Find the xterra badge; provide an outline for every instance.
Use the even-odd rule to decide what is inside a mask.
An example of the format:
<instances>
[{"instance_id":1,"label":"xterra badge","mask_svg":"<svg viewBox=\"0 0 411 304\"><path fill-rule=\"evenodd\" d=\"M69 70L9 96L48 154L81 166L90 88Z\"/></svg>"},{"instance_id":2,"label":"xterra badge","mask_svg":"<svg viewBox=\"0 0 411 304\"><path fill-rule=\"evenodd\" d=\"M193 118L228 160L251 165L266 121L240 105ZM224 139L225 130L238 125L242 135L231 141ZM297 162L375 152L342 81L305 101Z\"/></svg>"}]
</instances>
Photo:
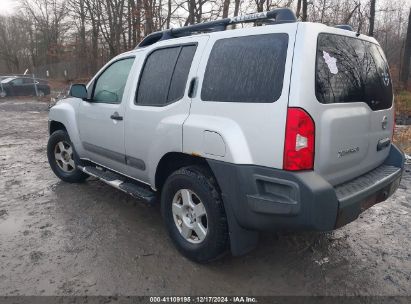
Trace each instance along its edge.
<instances>
[{"instance_id":1,"label":"xterra badge","mask_svg":"<svg viewBox=\"0 0 411 304\"><path fill-rule=\"evenodd\" d=\"M358 152L359 152L359 147L354 147L356 148L351 148L339 151L338 152L338 158L340 158L344 156Z\"/></svg>"}]
</instances>

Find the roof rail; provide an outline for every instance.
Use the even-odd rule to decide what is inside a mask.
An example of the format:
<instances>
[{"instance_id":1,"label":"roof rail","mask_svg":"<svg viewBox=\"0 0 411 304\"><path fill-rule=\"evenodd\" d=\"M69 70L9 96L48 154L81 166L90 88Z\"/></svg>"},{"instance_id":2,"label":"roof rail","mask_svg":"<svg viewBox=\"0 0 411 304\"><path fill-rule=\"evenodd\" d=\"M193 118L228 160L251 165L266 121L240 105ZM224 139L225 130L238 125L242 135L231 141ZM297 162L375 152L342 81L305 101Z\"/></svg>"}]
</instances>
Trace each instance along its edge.
<instances>
[{"instance_id":1,"label":"roof rail","mask_svg":"<svg viewBox=\"0 0 411 304\"><path fill-rule=\"evenodd\" d=\"M345 24L341 25L336 25L333 27L337 28L350 31L354 31L351 25L348 25Z\"/></svg>"},{"instance_id":2,"label":"roof rail","mask_svg":"<svg viewBox=\"0 0 411 304\"><path fill-rule=\"evenodd\" d=\"M202 23L187 26L179 28L174 28L163 31L155 32L149 35L142 40L136 48L142 48L153 44L161 40L171 39L200 33L209 32L224 31L228 25L240 23L256 22L257 21L266 22L273 24L296 22L297 18L292 10L288 8L279 8L264 12L260 12L238 16L231 18L226 18L218 20Z\"/></svg>"}]
</instances>

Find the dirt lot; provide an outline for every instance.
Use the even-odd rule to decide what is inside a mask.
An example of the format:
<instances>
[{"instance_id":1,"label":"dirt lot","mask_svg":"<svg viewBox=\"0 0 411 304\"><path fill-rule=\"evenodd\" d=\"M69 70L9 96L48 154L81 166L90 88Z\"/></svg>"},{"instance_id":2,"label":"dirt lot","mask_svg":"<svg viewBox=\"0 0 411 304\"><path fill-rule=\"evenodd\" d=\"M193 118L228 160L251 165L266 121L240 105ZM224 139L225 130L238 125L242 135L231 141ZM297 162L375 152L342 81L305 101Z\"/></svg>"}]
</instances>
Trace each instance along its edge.
<instances>
[{"instance_id":1,"label":"dirt lot","mask_svg":"<svg viewBox=\"0 0 411 304\"><path fill-rule=\"evenodd\" d=\"M49 168L46 157L47 127L47 105L39 102L2 100L0 107L0 295L186 295L190 294L219 295L411 295L411 169L408 165L400 188L393 198L370 209L356 221L336 231L328 233L263 234L257 249L243 257L227 257L210 265L197 265L182 257L174 248L166 234L158 208L146 207L127 195L92 178L79 186L58 181Z\"/></svg>"}]
</instances>

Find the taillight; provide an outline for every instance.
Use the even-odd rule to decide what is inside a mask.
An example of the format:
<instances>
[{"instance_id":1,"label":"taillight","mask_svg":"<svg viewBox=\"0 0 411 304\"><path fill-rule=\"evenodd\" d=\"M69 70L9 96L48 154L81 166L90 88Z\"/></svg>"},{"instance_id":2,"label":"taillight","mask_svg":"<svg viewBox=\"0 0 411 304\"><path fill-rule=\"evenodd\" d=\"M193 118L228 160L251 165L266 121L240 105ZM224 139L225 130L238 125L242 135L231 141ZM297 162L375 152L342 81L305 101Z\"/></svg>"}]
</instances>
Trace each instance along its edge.
<instances>
[{"instance_id":1,"label":"taillight","mask_svg":"<svg viewBox=\"0 0 411 304\"><path fill-rule=\"evenodd\" d=\"M315 132L315 127L314 122L308 113L300 108L288 108L287 115L284 150L283 167L284 170L289 170L293 171L302 170L312 170L314 166Z\"/></svg>"}]
</instances>

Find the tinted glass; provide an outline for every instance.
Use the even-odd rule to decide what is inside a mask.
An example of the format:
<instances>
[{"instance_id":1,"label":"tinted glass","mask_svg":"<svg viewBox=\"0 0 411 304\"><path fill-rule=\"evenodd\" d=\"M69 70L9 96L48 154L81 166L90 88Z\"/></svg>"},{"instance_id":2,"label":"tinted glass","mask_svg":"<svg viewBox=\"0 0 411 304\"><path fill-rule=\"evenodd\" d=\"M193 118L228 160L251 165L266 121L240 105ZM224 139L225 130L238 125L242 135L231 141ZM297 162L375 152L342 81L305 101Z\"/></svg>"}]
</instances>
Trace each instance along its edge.
<instances>
[{"instance_id":1,"label":"tinted glass","mask_svg":"<svg viewBox=\"0 0 411 304\"><path fill-rule=\"evenodd\" d=\"M24 78L23 81L24 84L34 84L34 82L32 78Z\"/></svg>"},{"instance_id":2,"label":"tinted glass","mask_svg":"<svg viewBox=\"0 0 411 304\"><path fill-rule=\"evenodd\" d=\"M23 78L17 78L12 81L13 85L22 85L24 83Z\"/></svg>"},{"instance_id":3,"label":"tinted glass","mask_svg":"<svg viewBox=\"0 0 411 304\"><path fill-rule=\"evenodd\" d=\"M167 102L171 102L183 98L184 93L191 64L193 58L196 50L196 46L186 46L182 48L182 49L179 57L176 64L173 76L171 82Z\"/></svg>"},{"instance_id":4,"label":"tinted glass","mask_svg":"<svg viewBox=\"0 0 411 304\"><path fill-rule=\"evenodd\" d=\"M317 56L316 63L316 96L319 101L326 104L331 103L366 102L372 110L386 109L391 107L393 98L392 85L389 72L388 65L381 49L375 44L358 39L330 34L320 34L318 38Z\"/></svg>"},{"instance_id":5,"label":"tinted glass","mask_svg":"<svg viewBox=\"0 0 411 304\"><path fill-rule=\"evenodd\" d=\"M138 105L161 106L173 102L183 97L188 75L195 52L197 46L182 46L160 49L155 51L149 55L145 63L140 80L136 101Z\"/></svg>"},{"instance_id":6,"label":"tinted glass","mask_svg":"<svg viewBox=\"0 0 411 304\"><path fill-rule=\"evenodd\" d=\"M127 80L130 71L135 58L127 58L115 62L108 67L98 78L94 88L93 100L94 102L109 103L121 103L122 98Z\"/></svg>"},{"instance_id":7,"label":"tinted glass","mask_svg":"<svg viewBox=\"0 0 411 304\"><path fill-rule=\"evenodd\" d=\"M202 87L201 98L208 101L270 103L276 101L281 95L287 51L288 41L288 35L281 33L262 35L231 38L219 40L215 43L211 52L207 66Z\"/></svg>"}]
</instances>

